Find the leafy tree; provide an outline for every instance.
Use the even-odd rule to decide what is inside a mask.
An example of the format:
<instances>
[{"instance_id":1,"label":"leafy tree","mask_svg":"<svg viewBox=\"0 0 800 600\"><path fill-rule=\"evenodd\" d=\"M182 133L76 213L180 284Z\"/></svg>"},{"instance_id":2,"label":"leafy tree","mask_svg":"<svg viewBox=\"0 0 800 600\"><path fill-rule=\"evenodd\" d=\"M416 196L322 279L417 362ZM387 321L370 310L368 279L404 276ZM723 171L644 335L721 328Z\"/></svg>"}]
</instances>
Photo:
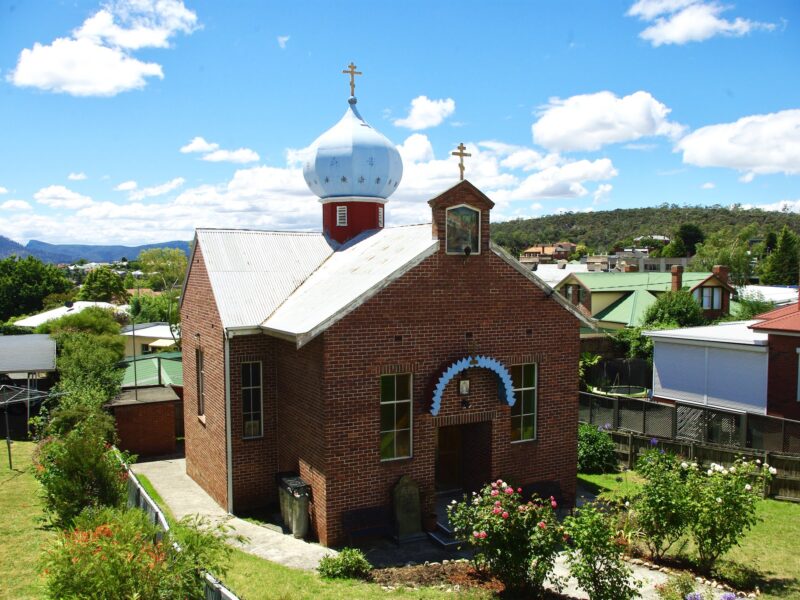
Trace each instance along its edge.
<instances>
[{"instance_id":1,"label":"leafy tree","mask_svg":"<svg viewBox=\"0 0 800 600\"><path fill-rule=\"evenodd\" d=\"M687 327L698 326L706 324L702 309L691 293L684 289L664 293L659 296L654 304L649 307L645 313L642 324L646 327L658 326Z\"/></svg>"},{"instance_id":2,"label":"leafy tree","mask_svg":"<svg viewBox=\"0 0 800 600\"><path fill-rule=\"evenodd\" d=\"M155 248L142 251L138 258L142 270L148 278L151 289L158 290L169 290L181 285L185 276L188 263L186 255L182 250L173 248Z\"/></svg>"},{"instance_id":3,"label":"leafy tree","mask_svg":"<svg viewBox=\"0 0 800 600\"><path fill-rule=\"evenodd\" d=\"M64 306L69 302L74 302L77 296L77 290L74 288L62 293L54 293L50 294L43 299L43 308L47 310Z\"/></svg>"},{"instance_id":4,"label":"leafy tree","mask_svg":"<svg viewBox=\"0 0 800 600\"><path fill-rule=\"evenodd\" d=\"M52 294L68 292L73 286L63 272L53 265L46 264L36 258L30 256L22 259L14 256L0 260L0 321L5 321L11 317L38 312L44 308L44 299Z\"/></svg>"},{"instance_id":5,"label":"leafy tree","mask_svg":"<svg viewBox=\"0 0 800 600\"><path fill-rule=\"evenodd\" d=\"M590 249L584 244L577 244L576 249L569 257L569 261L576 261L580 260L584 256L590 254Z\"/></svg>"},{"instance_id":6,"label":"leafy tree","mask_svg":"<svg viewBox=\"0 0 800 600\"><path fill-rule=\"evenodd\" d=\"M716 265L727 265L730 269L730 278L732 283L737 286L746 285L750 280L753 274L752 258L749 244L749 240L756 235L757 229L755 225L750 225L737 232L732 229L726 229L713 233L703 242L698 244L695 255L689 264L688 270L695 271L709 271Z\"/></svg>"},{"instance_id":7,"label":"leafy tree","mask_svg":"<svg viewBox=\"0 0 800 600\"><path fill-rule=\"evenodd\" d=\"M618 351L628 358L640 358L652 362L653 358L653 343L651 338L642 335L643 327L634 327L632 328L625 328L618 330L613 334L612 339L615 346ZM651 327L648 329L657 329L657 327Z\"/></svg>"},{"instance_id":8,"label":"leafy tree","mask_svg":"<svg viewBox=\"0 0 800 600\"><path fill-rule=\"evenodd\" d=\"M660 256L670 258L678 258L687 256L687 250L682 238L676 236L670 243L663 247L660 253Z\"/></svg>"},{"instance_id":9,"label":"leafy tree","mask_svg":"<svg viewBox=\"0 0 800 600\"><path fill-rule=\"evenodd\" d=\"M739 306L735 314L730 316L730 320L748 320L753 318L757 315L767 312L775 308L775 303L764 299L763 295L758 293L751 296L743 297L739 297L738 302Z\"/></svg>"},{"instance_id":10,"label":"leafy tree","mask_svg":"<svg viewBox=\"0 0 800 600\"><path fill-rule=\"evenodd\" d=\"M137 281L129 271L124 278L123 284L126 290L132 289L137 287Z\"/></svg>"},{"instance_id":11,"label":"leafy tree","mask_svg":"<svg viewBox=\"0 0 800 600\"><path fill-rule=\"evenodd\" d=\"M764 241L764 249L767 254L772 252L776 247L778 238L776 232L771 230L766 235Z\"/></svg>"},{"instance_id":12,"label":"leafy tree","mask_svg":"<svg viewBox=\"0 0 800 600\"><path fill-rule=\"evenodd\" d=\"M66 315L58 319L47 322L37 327L36 332L56 335L69 332L82 332L97 335L103 335L118 336L120 332L120 325L116 313L112 310L99 307L89 307L77 313Z\"/></svg>"},{"instance_id":13,"label":"leafy tree","mask_svg":"<svg viewBox=\"0 0 800 600\"><path fill-rule=\"evenodd\" d=\"M113 301L120 302L127 302L128 295L123 283L123 279L108 267L103 266L93 270L88 274L81 289L80 298L85 300L109 302Z\"/></svg>"},{"instance_id":14,"label":"leafy tree","mask_svg":"<svg viewBox=\"0 0 800 600\"><path fill-rule=\"evenodd\" d=\"M797 283L800 270L800 259L798 237L785 225L779 234L775 249L764 261L761 271L761 283L767 285L792 285Z\"/></svg>"},{"instance_id":15,"label":"leafy tree","mask_svg":"<svg viewBox=\"0 0 800 600\"><path fill-rule=\"evenodd\" d=\"M98 398L103 402L109 402L119 391L122 378L122 370L117 365L124 355L124 341L120 335L94 335L84 332L63 332L54 336L58 347L57 367L60 378L57 390L72 394L79 393L87 397Z\"/></svg>"},{"instance_id":16,"label":"leafy tree","mask_svg":"<svg viewBox=\"0 0 800 600\"><path fill-rule=\"evenodd\" d=\"M692 223L685 223L680 226L675 237L680 238L689 255L694 255L696 250L696 245L703 242L705 239L705 234L700 228L700 227Z\"/></svg>"},{"instance_id":17,"label":"leafy tree","mask_svg":"<svg viewBox=\"0 0 800 600\"><path fill-rule=\"evenodd\" d=\"M159 322L167 322L171 324L175 324L179 322L180 316L177 306L178 302L178 290L172 290L165 292L158 296L150 295L137 295L132 298L130 304L130 311L136 323Z\"/></svg>"}]
</instances>

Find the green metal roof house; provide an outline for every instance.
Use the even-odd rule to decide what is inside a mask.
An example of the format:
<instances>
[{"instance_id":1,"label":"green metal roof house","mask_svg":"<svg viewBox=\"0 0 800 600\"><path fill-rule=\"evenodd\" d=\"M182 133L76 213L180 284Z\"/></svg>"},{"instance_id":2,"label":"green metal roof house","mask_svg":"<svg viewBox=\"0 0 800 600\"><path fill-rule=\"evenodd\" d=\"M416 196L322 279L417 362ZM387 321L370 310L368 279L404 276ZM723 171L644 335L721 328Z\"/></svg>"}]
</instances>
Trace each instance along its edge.
<instances>
[{"instance_id":1,"label":"green metal roof house","mask_svg":"<svg viewBox=\"0 0 800 600\"><path fill-rule=\"evenodd\" d=\"M728 281L728 267L715 266L712 272L683 272L682 266L673 266L671 273L646 272L609 273L603 272L572 273L556 286L556 291L578 307L584 314L596 320L599 327L607 329L618 329L640 325L648 308L654 304L658 296L664 292L686 288L692 293L703 308L705 316L710 319L729 314L731 294L735 291Z\"/></svg>"}]
</instances>

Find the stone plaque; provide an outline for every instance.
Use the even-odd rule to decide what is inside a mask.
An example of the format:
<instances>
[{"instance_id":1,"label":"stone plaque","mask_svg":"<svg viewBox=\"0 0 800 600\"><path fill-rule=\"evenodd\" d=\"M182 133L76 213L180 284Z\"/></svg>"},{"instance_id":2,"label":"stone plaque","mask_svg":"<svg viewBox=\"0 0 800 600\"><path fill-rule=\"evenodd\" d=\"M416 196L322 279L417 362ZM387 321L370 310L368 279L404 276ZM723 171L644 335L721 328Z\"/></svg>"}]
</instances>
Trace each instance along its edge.
<instances>
[{"instance_id":1,"label":"stone plaque","mask_svg":"<svg viewBox=\"0 0 800 600\"><path fill-rule=\"evenodd\" d=\"M410 541L424 537L421 527L421 512L419 486L412 478L403 475L393 490L394 511L398 542Z\"/></svg>"}]
</instances>

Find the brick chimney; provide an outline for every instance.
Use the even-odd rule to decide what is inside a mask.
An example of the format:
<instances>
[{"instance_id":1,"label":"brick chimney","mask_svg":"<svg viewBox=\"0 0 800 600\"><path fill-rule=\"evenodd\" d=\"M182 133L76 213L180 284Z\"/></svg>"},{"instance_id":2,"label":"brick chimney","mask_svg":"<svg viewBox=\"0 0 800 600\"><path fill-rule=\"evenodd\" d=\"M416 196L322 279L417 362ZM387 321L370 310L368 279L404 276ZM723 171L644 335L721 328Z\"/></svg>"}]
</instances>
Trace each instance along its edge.
<instances>
[{"instance_id":1,"label":"brick chimney","mask_svg":"<svg viewBox=\"0 0 800 600\"><path fill-rule=\"evenodd\" d=\"M729 283L729 267L721 265L715 265L712 269L712 273L721 281L726 284Z\"/></svg>"},{"instance_id":2,"label":"brick chimney","mask_svg":"<svg viewBox=\"0 0 800 600\"><path fill-rule=\"evenodd\" d=\"M673 265L671 268L671 291L679 291L682 287L682 274L685 268L681 265Z\"/></svg>"}]
</instances>

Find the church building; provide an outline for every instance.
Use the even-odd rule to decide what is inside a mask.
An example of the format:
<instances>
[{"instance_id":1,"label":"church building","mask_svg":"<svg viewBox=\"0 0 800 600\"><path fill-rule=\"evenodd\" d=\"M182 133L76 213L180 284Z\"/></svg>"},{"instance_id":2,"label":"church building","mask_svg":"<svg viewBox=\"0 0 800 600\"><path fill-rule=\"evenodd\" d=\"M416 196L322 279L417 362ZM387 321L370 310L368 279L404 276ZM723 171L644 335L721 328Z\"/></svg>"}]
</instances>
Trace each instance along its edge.
<instances>
[{"instance_id":1,"label":"church building","mask_svg":"<svg viewBox=\"0 0 800 600\"><path fill-rule=\"evenodd\" d=\"M579 329L585 317L490 239L492 200L465 179L430 200L431 223L392 227L389 198L401 182L403 167L397 148L359 115L351 77L351 95L343 119L316 140L303 171L308 186L321 199L322 233L217 229L197 229L181 304L184 374L186 472L229 512L241 512L277 503L276 474L293 471L311 485L310 528L323 545L340 545L347 539L344 515L355 510L392 506L392 491L402 476L409 476L419 487L423 511L431 512L441 490L471 490L500 477L518 486L540 484L559 490L567 503L575 500Z\"/></svg>"}]
</instances>

